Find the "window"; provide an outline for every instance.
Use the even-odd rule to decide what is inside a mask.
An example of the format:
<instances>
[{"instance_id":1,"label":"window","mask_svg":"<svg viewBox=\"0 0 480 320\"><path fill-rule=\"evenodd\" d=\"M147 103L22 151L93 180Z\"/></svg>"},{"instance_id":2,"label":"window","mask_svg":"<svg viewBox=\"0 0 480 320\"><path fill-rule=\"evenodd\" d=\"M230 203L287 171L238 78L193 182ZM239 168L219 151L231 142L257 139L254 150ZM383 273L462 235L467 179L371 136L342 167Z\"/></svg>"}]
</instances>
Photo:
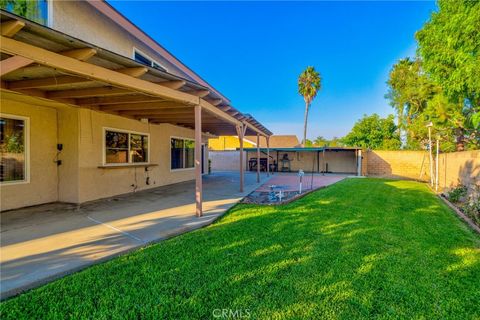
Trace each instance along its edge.
<instances>
[{"instance_id":1,"label":"window","mask_svg":"<svg viewBox=\"0 0 480 320\"><path fill-rule=\"evenodd\" d=\"M195 142L191 140L185 140L185 168L193 168L194 166L194 156Z\"/></svg>"},{"instance_id":2,"label":"window","mask_svg":"<svg viewBox=\"0 0 480 320\"><path fill-rule=\"evenodd\" d=\"M7 11L38 23L45 25L47 25L48 9L48 4L47 0L5 0L0 2L0 8Z\"/></svg>"},{"instance_id":3,"label":"window","mask_svg":"<svg viewBox=\"0 0 480 320\"><path fill-rule=\"evenodd\" d=\"M178 169L186 169L194 167L194 154L195 142L194 140L178 138L171 138L171 170Z\"/></svg>"},{"instance_id":4,"label":"window","mask_svg":"<svg viewBox=\"0 0 480 320\"><path fill-rule=\"evenodd\" d=\"M124 164L147 163L149 162L149 135L131 132L121 131L113 129L105 129L105 164Z\"/></svg>"},{"instance_id":5,"label":"window","mask_svg":"<svg viewBox=\"0 0 480 320\"><path fill-rule=\"evenodd\" d=\"M26 118L13 116L1 115L0 118L0 149L1 153L0 170L0 183L24 182L28 181L27 153L28 151L28 119Z\"/></svg>"},{"instance_id":6,"label":"window","mask_svg":"<svg viewBox=\"0 0 480 320\"><path fill-rule=\"evenodd\" d=\"M166 69L159 64L159 63L152 59L148 56L136 49L134 49L134 60L145 65L155 68L162 71L166 71Z\"/></svg>"}]
</instances>

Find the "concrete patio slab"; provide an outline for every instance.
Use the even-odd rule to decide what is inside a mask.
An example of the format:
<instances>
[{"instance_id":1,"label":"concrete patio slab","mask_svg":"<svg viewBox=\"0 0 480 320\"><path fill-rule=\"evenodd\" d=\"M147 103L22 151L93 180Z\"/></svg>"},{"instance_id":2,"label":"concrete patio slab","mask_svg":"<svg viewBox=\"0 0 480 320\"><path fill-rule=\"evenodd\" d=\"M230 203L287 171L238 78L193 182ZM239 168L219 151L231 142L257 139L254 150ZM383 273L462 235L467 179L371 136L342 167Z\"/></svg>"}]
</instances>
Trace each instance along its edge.
<instances>
[{"instance_id":1,"label":"concrete patio slab","mask_svg":"<svg viewBox=\"0 0 480 320\"><path fill-rule=\"evenodd\" d=\"M256 174L245 173L245 192L239 193L239 174L231 172L221 172L204 176L204 217L195 218L194 181L190 181L85 204L80 207L72 205L56 203L15 210L2 213L0 236L2 253L0 259L0 293L2 299L39 285L141 246L208 225L245 196L267 181L266 175L262 173L260 185L256 183Z\"/></svg>"}]
</instances>

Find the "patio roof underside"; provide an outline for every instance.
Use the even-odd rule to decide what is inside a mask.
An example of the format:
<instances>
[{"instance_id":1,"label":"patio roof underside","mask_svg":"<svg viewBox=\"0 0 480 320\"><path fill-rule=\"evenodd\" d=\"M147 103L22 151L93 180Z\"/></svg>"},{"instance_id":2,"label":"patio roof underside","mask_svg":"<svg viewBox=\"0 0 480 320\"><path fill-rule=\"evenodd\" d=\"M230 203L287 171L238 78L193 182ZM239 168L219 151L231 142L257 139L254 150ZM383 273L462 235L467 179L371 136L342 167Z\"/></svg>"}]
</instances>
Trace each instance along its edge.
<instances>
[{"instance_id":1,"label":"patio roof underside","mask_svg":"<svg viewBox=\"0 0 480 320\"><path fill-rule=\"evenodd\" d=\"M194 82L154 68L148 67L133 60L5 12L1 10L1 89L79 107L91 109L137 120L146 119L153 124L168 123L193 129L195 125L194 105L202 105L202 132L217 135L237 135L236 126L245 126L247 134L270 136L271 132L252 117L235 109L226 98L222 97L213 90Z\"/></svg>"}]
</instances>

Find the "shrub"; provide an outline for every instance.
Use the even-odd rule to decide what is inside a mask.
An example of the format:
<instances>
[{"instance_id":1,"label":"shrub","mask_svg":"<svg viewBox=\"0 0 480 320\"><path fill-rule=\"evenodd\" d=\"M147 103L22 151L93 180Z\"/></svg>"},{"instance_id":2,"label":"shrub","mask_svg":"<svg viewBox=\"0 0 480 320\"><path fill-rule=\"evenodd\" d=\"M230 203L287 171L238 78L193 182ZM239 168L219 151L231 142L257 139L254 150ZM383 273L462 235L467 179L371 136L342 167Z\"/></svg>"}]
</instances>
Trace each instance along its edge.
<instances>
[{"instance_id":1,"label":"shrub","mask_svg":"<svg viewBox=\"0 0 480 320\"><path fill-rule=\"evenodd\" d=\"M474 221L474 223L480 226L480 198L475 201L469 202L462 206L462 211Z\"/></svg>"},{"instance_id":2,"label":"shrub","mask_svg":"<svg viewBox=\"0 0 480 320\"><path fill-rule=\"evenodd\" d=\"M447 196L449 200L450 201L456 203L460 202L467 194L467 187L462 185L459 185L459 186L455 188L448 192Z\"/></svg>"}]
</instances>

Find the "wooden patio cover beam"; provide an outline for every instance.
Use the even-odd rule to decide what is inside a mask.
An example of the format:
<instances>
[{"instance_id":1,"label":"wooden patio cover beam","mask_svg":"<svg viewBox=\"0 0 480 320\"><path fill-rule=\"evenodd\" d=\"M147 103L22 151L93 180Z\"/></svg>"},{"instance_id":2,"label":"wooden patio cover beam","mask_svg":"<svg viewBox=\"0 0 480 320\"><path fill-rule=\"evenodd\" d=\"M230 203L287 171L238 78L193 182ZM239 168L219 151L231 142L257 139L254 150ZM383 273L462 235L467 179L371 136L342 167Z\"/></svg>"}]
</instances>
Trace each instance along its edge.
<instances>
[{"instance_id":1,"label":"wooden patio cover beam","mask_svg":"<svg viewBox=\"0 0 480 320\"><path fill-rule=\"evenodd\" d=\"M139 102L123 103L102 105L98 105L100 109L109 110L131 110L146 109L153 110L157 109L174 108L192 108L193 106L176 102L165 100L159 100L157 101L149 101Z\"/></svg>"},{"instance_id":2,"label":"wooden patio cover beam","mask_svg":"<svg viewBox=\"0 0 480 320\"><path fill-rule=\"evenodd\" d=\"M198 97L143 80L102 67L78 60L28 44L2 36L0 39L2 44L1 49L2 52L13 55L19 55L32 60L40 64L55 68L84 77L103 82L111 83L111 85L121 87L127 89L161 97L193 105L199 104L199 99Z\"/></svg>"},{"instance_id":3,"label":"wooden patio cover beam","mask_svg":"<svg viewBox=\"0 0 480 320\"><path fill-rule=\"evenodd\" d=\"M74 49L60 52L60 54L80 61L85 61L96 55L97 51L95 49L89 48L82 48L78 49Z\"/></svg>"},{"instance_id":4,"label":"wooden patio cover beam","mask_svg":"<svg viewBox=\"0 0 480 320\"><path fill-rule=\"evenodd\" d=\"M98 109L104 111L122 111L145 110L156 110L160 111L166 109L174 109L178 110L191 109L192 106L178 104L164 101L159 102L154 104L145 104L145 105L134 103L136 104L125 104L105 105L101 105L97 106Z\"/></svg>"},{"instance_id":5,"label":"wooden patio cover beam","mask_svg":"<svg viewBox=\"0 0 480 320\"><path fill-rule=\"evenodd\" d=\"M14 56L8 58L1 61L0 62L0 76L3 76L9 73L25 67L35 62L31 59L18 55L14 55Z\"/></svg>"},{"instance_id":6,"label":"wooden patio cover beam","mask_svg":"<svg viewBox=\"0 0 480 320\"><path fill-rule=\"evenodd\" d=\"M40 89L60 85L68 85L88 83L92 82L92 80L84 78L73 76L66 75L64 76L35 79L24 80L12 81L7 84L8 88L12 90L25 89L32 89L30 88ZM141 67L143 68L128 68L117 70L117 71L131 76L136 77L140 76L146 73L149 69Z\"/></svg>"},{"instance_id":7,"label":"wooden patio cover beam","mask_svg":"<svg viewBox=\"0 0 480 320\"><path fill-rule=\"evenodd\" d=\"M2 36L8 37L12 37L18 32L25 26L25 23L21 21L15 20L9 20L11 21L7 21L0 24L0 32Z\"/></svg>"},{"instance_id":8,"label":"wooden patio cover beam","mask_svg":"<svg viewBox=\"0 0 480 320\"><path fill-rule=\"evenodd\" d=\"M147 96L142 94L131 94L129 95L119 96L101 97L79 98L76 100L76 104L80 106L112 106L112 107L117 106L126 106L130 104L146 103L157 102L170 102L158 97Z\"/></svg>"},{"instance_id":9,"label":"wooden patio cover beam","mask_svg":"<svg viewBox=\"0 0 480 320\"><path fill-rule=\"evenodd\" d=\"M8 82L7 87L12 90L25 89L33 89L31 88L40 89L50 87L58 85L66 85L82 83L91 82L91 80L79 77L65 75L65 76L46 78L37 79L21 80Z\"/></svg>"},{"instance_id":10,"label":"wooden patio cover beam","mask_svg":"<svg viewBox=\"0 0 480 320\"><path fill-rule=\"evenodd\" d=\"M241 122L233 116L222 111L210 103L199 97L144 80L139 79L119 72L85 62L19 41L1 35L0 40L2 44L1 51L10 55L17 55L25 58L30 59L39 64L54 68L76 75L94 80L108 83L114 86L134 91L167 99L190 105L200 105L202 110L217 116L223 120L233 125L241 124ZM54 97L64 97L60 92L47 94L47 98ZM267 135L254 126L248 125L253 131L262 135ZM122 90L118 88L112 88L112 92L115 89Z\"/></svg>"},{"instance_id":11,"label":"wooden patio cover beam","mask_svg":"<svg viewBox=\"0 0 480 320\"><path fill-rule=\"evenodd\" d=\"M160 82L157 84L173 89L179 89L186 85L186 81L182 80L174 80L170 81Z\"/></svg>"},{"instance_id":12,"label":"wooden patio cover beam","mask_svg":"<svg viewBox=\"0 0 480 320\"><path fill-rule=\"evenodd\" d=\"M130 91L122 88L112 87L100 87L80 89L76 89L53 91L47 91L45 95L46 98L56 99L63 98L74 98L91 97L102 96L127 95L133 93Z\"/></svg>"},{"instance_id":13,"label":"wooden patio cover beam","mask_svg":"<svg viewBox=\"0 0 480 320\"><path fill-rule=\"evenodd\" d=\"M188 109L179 109L181 110L175 109L153 110L145 110L141 109L137 110L131 110L119 111L119 114L124 115L122 114L129 115L161 115L159 116L166 115L193 115L193 107L192 107Z\"/></svg>"},{"instance_id":14,"label":"wooden patio cover beam","mask_svg":"<svg viewBox=\"0 0 480 320\"><path fill-rule=\"evenodd\" d=\"M141 119L142 118L147 118L153 121L158 121L170 123L185 124L193 124L194 122L194 117L192 116L187 118L185 117L167 117L169 118L162 117L158 117L154 116L150 117L144 116L133 116L133 118ZM204 124L209 125L218 125L219 123L214 121L208 120L206 120L201 122Z\"/></svg>"}]
</instances>

